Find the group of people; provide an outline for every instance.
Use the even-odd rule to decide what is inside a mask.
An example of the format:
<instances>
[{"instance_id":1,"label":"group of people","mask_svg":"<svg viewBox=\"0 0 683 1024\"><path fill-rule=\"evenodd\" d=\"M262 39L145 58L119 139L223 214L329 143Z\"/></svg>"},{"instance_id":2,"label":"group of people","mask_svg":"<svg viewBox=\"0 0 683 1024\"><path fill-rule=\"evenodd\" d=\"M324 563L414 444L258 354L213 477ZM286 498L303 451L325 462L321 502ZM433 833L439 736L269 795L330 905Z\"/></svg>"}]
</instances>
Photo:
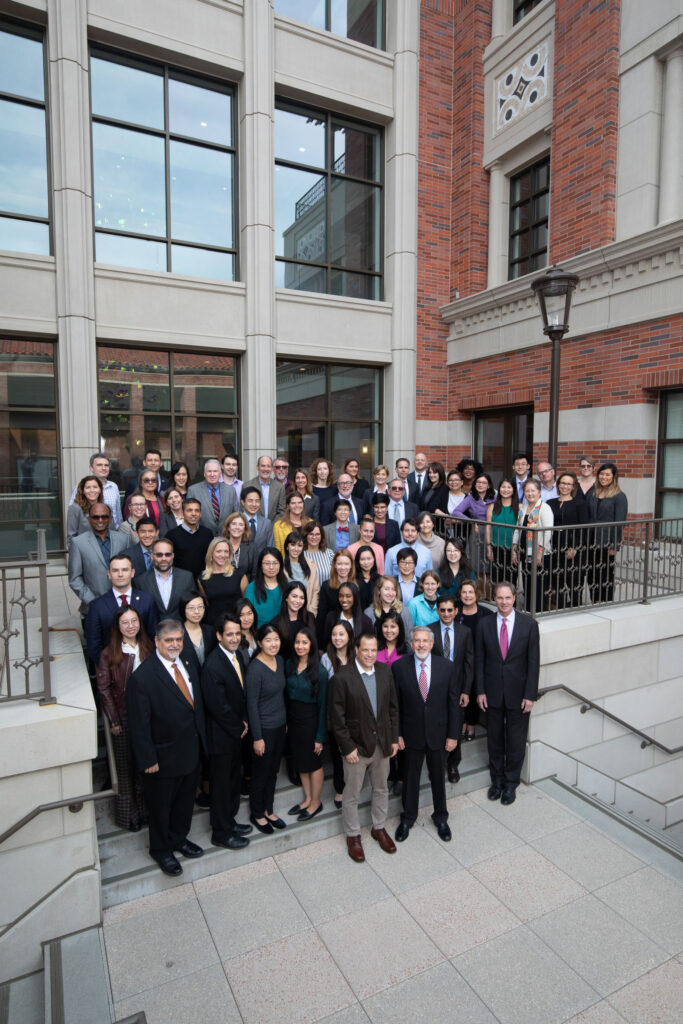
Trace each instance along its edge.
<instances>
[{"instance_id":1,"label":"group of people","mask_svg":"<svg viewBox=\"0 0 683 1024\"><path fill-rule=\"evenodd\" d=\"M390 787L401 791L404 809L396 840L405 840L416 817L421 764L428 759L438 834L449 840L444 778L458 782L462 741L473 737L479 711L486 710L493 798L512 803L522 764L529 711L537 692L539 631L530 617L514 609L517 573L527 569L533 525L547 531L559 515L565 525L626 519L616 468L605 463L586 487L591 461L580 460L584 483L541 462L535 479L525 456L514 458L513 474L494 485L475 460L465 459L449 474L421 453L396 461L394 477L386 466L375 467L372 484L359 476L359 459L348 459L340 472L325 458L290 475L286 458L260 457L252 480L240 481L235 455L205 462L202 481L192 483L189 467L177 462L164 479L159 451L145 451L140 477L123 497L109 479L109 461L103 453L92 455L90 471L75 488L68 516L70 585L80 599L88 654L96 671L98 692L112 732L119 776L115 813L118 825L135 830L149 823L151 855L169 875L183 870L174 853L199 857L203 851L188 839L194 802L210 807L212 842L230 849L244 848L253 829L269 834L288 825L274 808L276 778L285 752L303 793L287 815L303 822L322 812L323 750L329 744L333 767L335 807L341 810L352 859L363 859L357 804L366 770L373 781L372 835L388 853L397 848L383 826ZM483 565L495 584L497 616L481 604ZM614 527L604 527L607 571L619 540ZM241 793L249 794L250 824L236 821ZM561 552L568 562L583 546L574 536ZM534 548L543 560L552 556L543 531ZM459 531L468 518L473 532Z\"/></svg>"}]
</instances>

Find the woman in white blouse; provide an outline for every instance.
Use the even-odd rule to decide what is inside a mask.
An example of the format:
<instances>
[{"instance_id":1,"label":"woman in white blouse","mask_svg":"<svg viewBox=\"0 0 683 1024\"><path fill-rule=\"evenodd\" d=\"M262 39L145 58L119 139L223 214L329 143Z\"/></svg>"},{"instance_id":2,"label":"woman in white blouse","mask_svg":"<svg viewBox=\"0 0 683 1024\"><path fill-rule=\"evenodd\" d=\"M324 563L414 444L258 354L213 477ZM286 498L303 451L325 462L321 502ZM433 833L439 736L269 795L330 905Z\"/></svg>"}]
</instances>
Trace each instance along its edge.
<instances>
[{"instance_id":1,"label":"woman in white blouse","mask_svg":"<svg viewBox=\"0 0 683 1024\"><path fill-rule=\"evenodd\" d=\"M513 546L512 559L513 565L521 564L524 583L525 609L531 612L531 583L534 534L537 528L536 581L535 612L548 610L551 590L550 564L552 549L552 529L554 523L553 512L549 505L541 500L541 486L539 480L529 477L524 485L524 501L520 506L518 516L518 528L513 535Z\"/></svg>"}]
</instances>

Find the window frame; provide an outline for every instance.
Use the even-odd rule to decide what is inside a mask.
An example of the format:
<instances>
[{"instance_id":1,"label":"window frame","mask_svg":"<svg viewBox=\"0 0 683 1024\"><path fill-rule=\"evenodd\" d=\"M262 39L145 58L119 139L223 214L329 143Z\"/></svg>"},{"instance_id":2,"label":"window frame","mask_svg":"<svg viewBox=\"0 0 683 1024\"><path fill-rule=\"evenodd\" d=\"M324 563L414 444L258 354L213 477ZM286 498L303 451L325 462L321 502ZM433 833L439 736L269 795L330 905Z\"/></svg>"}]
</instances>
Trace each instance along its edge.
<instances>
[{"instance_id":1,"label":"window frame","mask_svg":"<svg viewBox=\"0 0 683 1024\"><path fill-rule=\"evenodd\" d=\"M53 225L54 221L53 184L51 154L52 150L49 111L50 102L49 79L49 65L46 42L46 31L39 26L15 21L11 18L0 15L0 31L22 36L40 42L42 49L43 81L44 97L42 101L19 95L0 91L0 99L37 109L43 109L45 120L45 151L47 202L47 217L43 218L30 215L11 212L0 209L0 217L9 219L22 220L31 223L48 224L48 253L29 253L29 255L54 256L54 240ZM2 250L8 252L25 252L25 250Z\"/></svg>"},{"instance_id":2,"label":"window frame","mask_svg":"<svg viewBox=\"0 0 683 1024\"><path fill-rule=\"evenodd\" d=\"M542 3L542 0L513 0L513 25L517 24L536 7Z\"/></svg>"},{"instance_id":3,"label":"window frame","mask_svg":"<svg viewBox=\"0 0 683 1024\"><path fill-rule=\"evenodd\" d=\"M97 234L163 243L166 247L166 273L175 273L181 276L205 276L188 274L172 270L172 246L179 245L199 250L228 254L233 257L234 274L226 283L240 281L239 225L239 157L237 103L237 89L233 82L193 73L167 63L148 60L93 43L89 48L88 83L90 107L90 136L93 214L93 243L94 263L98 264L96 257ZM95 123L135 132L164 140L164 169L166 232L161 236L131 231L121 231L96 225L95 203L96 199L94 138L92 128ZM172 142L179 142L218 152L231 154L232 158L232 190L231 205L233 229L233 246L219 246L174 238L172 234L171 203L171 177L170 150ZM92 76L90 62L93 57L146 72L157 74L163 79L164 101L164 127L160 129L95 114L92 107ZM210 89L231 97L231 145L225 145L202 140L171 131L169 115L169 80L179 81L202 88ZM125 264L131 271L148 269ZM208 279L224 281L223 277Z\"/></svg>"},{"instance_id":4,"label":"window frame","mask_svg":"<svg viewBox=\"0 0 683 1024\"><path fill-rule=\"evenodd\" d=\"M535 273L548 265L550 200L551 192L551 154L547 153L520 170L510 175L508 188L509 196L508 243L508 281L516 280L530 273ZM542 249L533 249L530 244L528 253L522 257L513 257L513 240L528 235L531 244L534 230L542 224L546 224L546 246ZM528 198L522 201L513 202L513 190L515 182L527 175L531 176L531 190ZM528 205L530 212L529 221L524 229L513 229L514 211ZM548 195L547 211L544 217L534 220L531 216L534 200L544 195ZM542 189L533 191L533 179L535 172L545 165L547 169L547 185ZM513 275L514 268L525 262L531 263L533 259L545 253L545 263L532 267L517 275Z\"/></svg>"},{"instance_id":5,"label":"window frame","mask_svg":"<svg viewBox=\"0 0 683 1024\"><path fill-rule=\"evenodd\" d=\"M479 456L479 424L483 421L497 417L503 417L503 464L502 475L511 475L513 471L512 466L512 457L516 451L525 451L531 464L533 460L533 439L534 405L528 402L523 404L478 409L474 410L472 416L472 431L473 435L472 446L473 458L485 464L484 460ZM522 447L515 441L514 420L524 413L528 418L527 438L525 443ZM494 486L498 481L494 480Z\"/></svg>"},{"instance_id":6,"label":"window frame","mask_svg":"<svg viewBox=\"0 0 683 1024\"><path fill-rule=\"evenodd\" d=\"M386 51L386 17L387 13L386 0L379 0L381 24L378 41L374 44L363 43L359 40L355 40L347 35L341 35L333 31L332 26L332 0L325 0L325 27L318 31L325 31L342 38L368 46L374 49ZM293 17L292 15L280 14L277 10L277 0L274 1L275 15L285 17ZM314 28L319 28L308 21L296 19L302 23Z\"/></svg>"},{"instance_id":7,"label":"window frame","mask_svg":"<svg viewBox=\"0 0 683 1024\"><path fill-rule=\"evenodd\" d=\"M666 447L677 445L683 447L683 437L666 437L667 432L668 398L674 395L683 395L683 389L677 388L671 388L660 391L659 402L656 478L655 507L655 518L662 518L662 499L667 494L678 494L683 496L683 487L675 487L665 486L662 481L665 461L664 455Z\"/></svg>"}]
</instances>

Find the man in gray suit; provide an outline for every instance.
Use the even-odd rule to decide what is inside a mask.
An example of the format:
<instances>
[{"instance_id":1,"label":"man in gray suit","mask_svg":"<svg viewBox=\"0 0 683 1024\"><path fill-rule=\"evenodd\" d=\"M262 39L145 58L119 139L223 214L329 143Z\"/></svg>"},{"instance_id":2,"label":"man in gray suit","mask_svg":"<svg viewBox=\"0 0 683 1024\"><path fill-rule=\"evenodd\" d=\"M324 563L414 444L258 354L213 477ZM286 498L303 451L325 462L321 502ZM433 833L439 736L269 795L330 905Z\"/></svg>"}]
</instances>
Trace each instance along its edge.
<instances>
[{"instance_id":1,"label":"man in gray suit","mask_svg":"<svg viewBox=\"0 0 683 1024\"><path fill-rule=\"evenodd\" d=\"M220 535L227 517L232 513L238 511L238 499L234 488L227 485L222 481L221 463L216 459L208 459L204 467L204 481L193 485L188 488L187 497L199 500L201 507L201 524L211 530L214 536Z\"/></svg>"},{"instance_id":2,"label":"man in gray suit","mask_svg":"<svg viewBox=\"0 0 683 1024\"><path fill-rule=\"evenodd\" d=\"M257 488L262 497L260 509L261 514L266 516L272 523L279 517L284 514L286 498L285 489L282 484L272 478L273 465L270 456L262 455L257 461L257 476L247 482L247 486L252 486Z\"/></svg>"},{"instance_id":3,"label":"man in gray suit","mask_svg":"<svg viewBox=\"0 0 683 1024\"><path fill-rule=\"evenodd\" d=\"M334 518L330 524L323 527L327 546L334 551L347 547L360 539L360 527L354 523L349 522L351 507L349 500L340 498L334 503L333 512Z\"/></svg>"},{"instance_id":4,"label":"man in gray suit","mask_svg":"<svg viewBox=\"0 0 683 1024\"><path fill-rule=\"evenodd\" d=\"M122 552L128 546L128 536L111 530L112 512L108 505L99 502L92 505L88 516L90 531L72 538L69 552L68 567L69 586L81 600L80 610L82 617L86 614L90 603L96 598L101 596L112 587L108 574L110 558Z\"/></svg>"},{"instance_id":5,"label":"man in gray suit","mask_svg":"<svg viewBox=\"0 0 683 1024\"><path fill-rule=\"evenodd\" d=\"M170 618L179 619L179 602L182 592L195 590L194 578L190 572L173 566L174 554L173 542L166 538L157 538L152 547L152 556L153 568L136 578L136 589L148 593L154 598L160 618Z\"/></svg>"},{"instance_id":6,"label":"man in gray suit","mask_svg":"<svg viewBox=\"0 0 683 1024\"><path fill-rule=\"evenodd\" d=\"M241 500L242 510L247 518L251 535L250 548L254 553L253 564L255 568L258 557L266 547L272 547L274 543L273 538L273 529L271 521L261 511L262 498L261 493L254 485L244 485L241 492Z\"/></svg>"}]
</instances>

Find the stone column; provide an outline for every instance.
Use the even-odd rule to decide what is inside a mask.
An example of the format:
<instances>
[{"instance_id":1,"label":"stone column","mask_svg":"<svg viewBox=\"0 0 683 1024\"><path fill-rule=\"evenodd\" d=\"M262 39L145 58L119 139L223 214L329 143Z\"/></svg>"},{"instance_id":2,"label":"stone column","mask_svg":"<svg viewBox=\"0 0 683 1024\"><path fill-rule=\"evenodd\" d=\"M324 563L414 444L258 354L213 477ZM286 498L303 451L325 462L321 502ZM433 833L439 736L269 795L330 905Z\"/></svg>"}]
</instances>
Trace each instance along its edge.
<instances>
[{"instance_id":1,"label":"stone column","mask_svg":"<svg viewBox=\"0 0 683 1024\"><path fill-rule=\"evenodd\" d=\"M392 466L399 455L411 455L415 448L417 337L417 201L419 0L405 0L388 6L389 47L395 55L393 99L394 103L394 119L386 132L385 233L385 298L392 303L392 362L384 374L384 432L383 461Z\"/></svg>"},{"instance_id":2,"label":"stone column","mask_svg":"<svg viewBox=\"0 0 683 1024\"><path fill-rule=\"evenodd\" d=\"M95 344L92 199L88 72L87 0L48 0L48 51L51 101L49 106L53 184L53 227L56 280L59 366L59 408L62 455L62 492L66 503L74 483L87 471L89 455L99 448L96 351Z\"/></svg>"},{"instance_id":3,"label":"stone column","mask_svg":"<svg viewBox=\"0 0 683 1024\"><path fill-rule=\"evenodd\" d=\"M493 288L507 281L507 262L508 248L505 229L508 222L509 204L506 200L505 193L506 178L503 172L501 162L495 161L489 169L490 181L489 190L488 260L488 269L487 288Z\"/></svg>"},{"instance_id":4,"label":"stone column","mask_svg":"<svg viewBox=\"0 0 683 1024\"><path fill-rule=\"evenodd\" d=\"M680 46L666 56L665 61L663 112L660 158L659 224L677 220L683 215L683 47Z\"/></svg>"},{"instance_id":5,"label":"stone column","mask_svg":"<svg viewBox=\"0 0 683 1024\"><path fill-rule=\"evenodd\" d=\"M509 0L492 0L492 17L491 38L502 37L511 26L512 19L510 14L508 18L508 8L511 12L512 6Z\"/></svg>"},{"instance_id":6,"label":"stone column","mask_svg":"<svg viewBox=\"0 0 683 1024\"><path fill-rule=\"evenodd\" d=\"M244 6L243 20L245 76L241 92L240 153L242 212L240 255L241 275L246 287L246 351L242 360L241 417L242 478L249 479L256 474L256 459L260 454L276 452L276 424L275 354L276 348L274 273L274 31L272 0L252 0Z\"/></svg>"}]
</instances>

